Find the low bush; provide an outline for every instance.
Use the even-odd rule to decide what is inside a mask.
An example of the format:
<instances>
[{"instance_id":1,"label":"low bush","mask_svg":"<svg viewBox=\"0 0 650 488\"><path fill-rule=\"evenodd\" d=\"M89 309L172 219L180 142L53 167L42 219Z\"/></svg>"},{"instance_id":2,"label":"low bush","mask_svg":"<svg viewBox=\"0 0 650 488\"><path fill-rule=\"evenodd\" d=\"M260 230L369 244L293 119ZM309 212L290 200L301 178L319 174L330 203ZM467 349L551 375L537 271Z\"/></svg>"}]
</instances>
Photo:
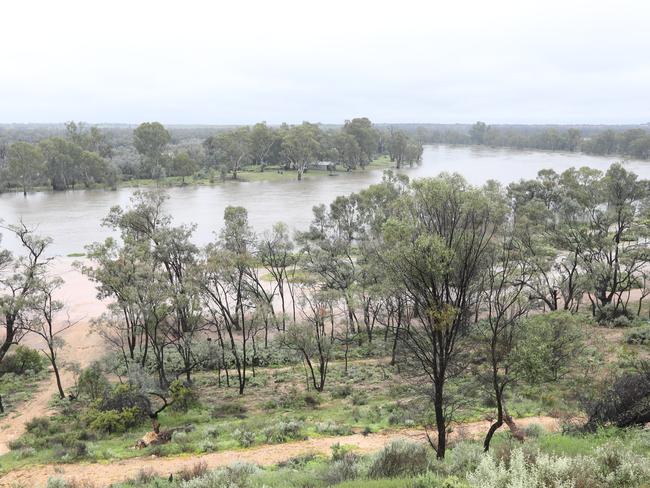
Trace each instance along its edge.
<instances>
[{"instance_id":1,"label":"low bush","mask_svg":"<svg viewBox=\"0 0 650 488\"><path fill-rule=\"evenodd\" d=\"M427 469L429 465L429 452L425 445L416 443L398 440L390 443L381 451L375 456L368 470L368 476L371 478L388 478L402 476L415 476L424 473Z\"/></svg>"},{"instance_id":2,"label":"low bush","mask_svg":"<svg viewBox=\"0 0 650 488\"><path fill-rule=\"evenodd\" d=\"M352 388L350 385L346 384L344 385L340 385L334 388L331 392L331 394L332 398L337 399L345 398L349 397L352 393Z\"/></svg>"},{"instance_id":3,"label":"low bush","mask_svg":"<svg viewBox=\"0 0 650 488\"><path fill-rule=\"evenodd\" d=\"M180 481L188 481L203 477L208 473L207 463L205 461L201 461L189 466L185 467L178 472L177 471L176 478Z\"/></svg>"},{"instance_id":4,"label":"low bush","mask_svg":"<svg viewBox=\"0 0 650 488\"><path fill-rule=\"evenodd\" d=\"M107 378L103 373L101 365L97 362L93 362L90 366L82 370L79 374L77 385L78 395L81 397L85 397L93 401L103 398L110 389L110 385Z\"/></svg>"},{"instance_id":5,"label":"low bush","mask_svg":"<svg viewBox=\"0 0 650 488\"><path fill-rule=\"evenodd\" d=\"M599 309L596 313L597 324L614 327L626 327L631 325L635 319L634 314L628 309L616 306L612 304L609 304Z\"/></svg>"},{"instance_id":6,"label":"low bush","mask_svg":"<svg viewBox=\"0 0 650 488\"><path fill-rule=\"evenodd\" d=\"M112 433L117 433L124 432L140 424L143 419L143 412L137 407L131 407L121 410L110 410L102 411L95 409L89 409L84 416L84 421L89 428L99 432Z\"/></svg>"},{"instance_id":7,"label":"low bush","mask_svg":"<svg viewBox=\"0 0 650 488\"><path fill-rule=\"evenodd\" d=\"M615 443L598 447L594 456L576 456L575 458L538 453L534 456L526 455L522 449L514 449L509 462L496 462L493 456L485 455L474 472L468 474L467 479L472 487L483 488L519 487L524 488L566 487L579 488L630 488L643 486L650 481L650 467L645 458L637 455L621 444Z\"/></svg>"},{"instance_id":8,"label":"low bush","mask_svg":"<svg viewBox=\"0 0 650 488\"><path fill-rule=\"evenodd\" d=\"M0 375L7 373L12 373L22 375L29 371L36 373L40 372L45 368L45 364L43 360L43 356L37 350L21 345L15 348L13 352L5 357L0 364Z\"/></svg>"},{"instance_id":9,"label":"low bush","mask_svg":"<svg viewBox=\"0 0 650 488\"><path fill-rule=\"evenodd\" d=\"M50 419L47 417L41 416L43 417L35 417L31 419L25 423L25 427L28 432L37 436L44 436L54 432L50 432Z\"/></svg>"},{"instance_id":10,"label":"low bush","mask_svg":"<svg viewBox=\"0 0 650 488\"><path fill-rule=\"evenodd\" d=\"M251 486L250 477L259 471L257 467L253 465L245 463L236 463L226 468L214 471L210 471L199 477L186 481L182 481L179 485L180 488L248 488Z\"/></svg>"},{"instance_id":11,"label":"low bush","mask_svg":"<svg viewBox=\"0 0 650 488\"><path fill-rule=\"evenodd\" d=\"M219 419L224 418L229 416L233 416L239 418L245 418L246 416L247 408L243 405L239 403L233 402L224 402L219 404L212 408L210 412L213 419Z\"/></svg>"},{"instance_id":12,"label":"low bush","mask_svg":"<svg viewBox=\"0 0 650 488\"><path fill-rule=\"evenodd\" d=\"M627 333L625 339L628 344L635 345L650 345L650 326L642 326L644 327L639 327Z\"/></svg>"},{"instance_id":13,"label":"low bush","mask_svg":"<svg viewBox=\"0 0 650 488\"><path fill-rule=\"evenodd\" d=\"M294 421L281 421L264 429L263 432L267 443L283 443L291 440L302 439L306 438L302 433L303 423Z\"/></svg>"},{"instance_id":14,"label":"low bush","mask_svg":"<svg viewBox=\"0 0 650 488\"><path fill-rule=\"evenodd\" d=\"M252 432L244 428L239 428L234 431L232 435L234 439L238 442L241 447L251 447L255 442L255 434Z\"/></svg>"},{"instance_id":15,"label":"low bush","mask_svg":"<svg viewBox=\"0 0 650 488\"><path fill-rule=\"evenodd\" d=\"M347 481L356 479L359 475L359 457L352 452L347 452L339 456L331 462L324 476L324 479L328 485L335 485Z\"/></svg>"},{"instance_id":16,"label":"low bush","mask_svg":"<svg viewBox=\"0 0 650 488\"><path fill-rule=\"evenodd\" d=\"M351 397L351 401L353 405L358 406L365 405L367 404L369 400L368 395L366 392L360 391L362 392L355 392Z\"/></svg>"},{"instance_id":17,"label":"low bush","mask_svg":"<svg viewBox=\"0 0 650 488\"><path fill-rule=\"evenodd\" d=\"M540 424L532 423L524 428L524 433L526 437L534 438L538 438L544 435L546 431L544 427Z\"/></svg>"},{"instance_id":18,"label":"low bush","mask_svg":"<svg viewBox=\"0 0 650 488\"><path fill-rule=\"evenodd\" d=\"M190 451L191 447L191 441L187 433L183 431L176 431L172 433L171 441L178 445L182 452L186 452Z\"/></svg>"},{"instance_id":19,"label":"low bush","mask_svg":"<svg viewBox=\"0 0 650 488\"><path fill-rule=\"evenodd\" d=\"M198 397L195 390L189 386L184 385L180 380L175 380L169 387L172 402L172 409L181 412L186 412L191 408L198 405Z\"/></svg>"},{"instance_id":20,"label":"low bush","mask_svg":"<svg viewBox=\"0 0 650 488\"><path fill-rule=\"evenodd\" d=\"M352 428L346 424L334 422L335 421L329 421L320 422L315 425L315 428L318 433L337 436L348 435L352 433Z\"/></svg>"}]
</instances>

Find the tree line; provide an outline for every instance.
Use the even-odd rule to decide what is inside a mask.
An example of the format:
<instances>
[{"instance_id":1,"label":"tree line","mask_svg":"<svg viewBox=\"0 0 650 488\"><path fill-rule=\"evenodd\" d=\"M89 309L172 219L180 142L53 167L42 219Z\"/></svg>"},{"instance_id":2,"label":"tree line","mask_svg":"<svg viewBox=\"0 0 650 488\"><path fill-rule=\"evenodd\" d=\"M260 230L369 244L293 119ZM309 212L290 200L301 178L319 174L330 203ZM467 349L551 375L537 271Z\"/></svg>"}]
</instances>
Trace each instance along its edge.
<instances>
[{"instance_id":1,"label":"tree line","mask_svg":"<svg viewBox=\"0 0 650 488\"><path fill-rule=\"evenodd\" d=\"M132 131L130 139L126 143L113 141L108 132L97 127L73 122L67 122L65 134L47 137L35 142L17 140L10 144L0 143L0 189L19 189L25 194L35 187L50 187L54 190L66 190L80 187L91 188L100 184L115 189L119 181L139 178L159 180L171 176L180 177L183 185L186 178L195 175L210 179L231 177L236 180L242 167L262 172L270 166L279 171L291 171L296 173L297 179L316 165L330 171L363 169L379 155L388 154L398 169L404 164L418 164L422 155L422 145L401 130L378 130L368 118L356 118L347 121L338 129L323 129L321 125L305 122L299 125L270 126L263 122L254 125L222 130L202 140L196 139L174 142L170 131L158 122L142 123Z\"/></svg>"},{"instance_id":2,"label":"tree line","mask_svg":"<svg viewBox=\"0 0 650 488\"><path fill-rule=\"evenodd\" d=\"M605 156L615 155L620 157L644 160L650 159L650 130L639 128L623 130L608 129L586 133L577 128L546 128L540 129L523 127L519 128L508 128L492 126L480 121L472 125L467 130L451 128L443 129L431 129L419 128L414 131L420 140L431 143L466 145L483 145L493 147L508 147L512 148L575 152L579 151L590 154Z\"/></svg>"},{"instance_id":3,"label":"tree line","mask_svg":"<svg viewBox=\"0 0 650 488\"><path fill-rule=\"evenodd\" d=\"M514 183L505 188L493 181L476 188L454 173L415 181L388 171L381 183L314 208L310 227L291 236L285 223L259 234L250 227L244 207L226 207L221 230L210 245L200 248L192 242L193 225L175 225L164 209L164 192L137 192L128 207L113 207L103 222L120 236L90 245L84 271L96 284L99 297L111 299L109 309L92 325L110 346L117 362L113 372L146 387L146 393L165 401L181 379L189 389L196 370L216 370L220 386L235 386L242 395L274 344L293 352L303 362L312 388L319 392L326 390L329 365L335 353L343 354L346 369L349 350L357 345L382 343L390 359L419 389L433 411L431 444L440 459L445 456L450 425L466 391L460 386L470 378L474 394L481 390L493 400L495 418L485 435L484 446L488 450L494 433L505 424L520 435L507 407L512 389L519 384L545 384L571 376L575 395L584 403L591 426L610 421L626 426L648 417L643 373L632 373L594 392L597 381L579 382L598 352L587 347L584 320L624 327L643 313L642 301L650 295L648 236L649 184L617 163L606 172L585 168L556 172L544 169L535 179ZM55 370L61 343L53 336L60 307L51 297L58 282L48 274L44 253L48 242L22 226L6 228L19 237L25 250L21 257L2 253L0 308L5 339L0 348L0 359L28 333L38 333L48 345L46 353Z\"/></svg>"}]
</instances>

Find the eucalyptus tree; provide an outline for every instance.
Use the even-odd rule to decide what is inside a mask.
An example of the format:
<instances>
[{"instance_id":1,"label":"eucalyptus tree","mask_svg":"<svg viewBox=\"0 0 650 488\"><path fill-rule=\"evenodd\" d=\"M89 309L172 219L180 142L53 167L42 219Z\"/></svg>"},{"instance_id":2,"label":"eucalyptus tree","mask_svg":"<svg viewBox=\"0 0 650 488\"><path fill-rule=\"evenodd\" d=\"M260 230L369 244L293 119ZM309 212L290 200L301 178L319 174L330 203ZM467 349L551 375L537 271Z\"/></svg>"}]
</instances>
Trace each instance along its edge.
<instances>
[{"instance_id":1,"label":"eucalyptus tree","mask_svg":"<svg viewBox=\"0 0 650 488\"><path fill-rule=\"evenodd\" d=\"M161 123L157 122L146 122L139 125L133 132L133 143L135 148L141 157L142 170L147 177L152 177L165 166L163 155L171 140L171 135Z\"/></svg>"},{"instance_id":2,"label":"eucalyptus tree","mask_svg":"<svg viewBox=\"0 0 650 488\"><path fill-rule=\"evenodd\" d=\"M281 331L286 330L287 314L287 300L290 300L293 312L293 323L296 323L296 312L294 286L295 271L298 260L294 250L294 243L290 237L287 225L281 222L274 224L272 230L262 235L258 241L256 254L265 270L271 275L280 300L281 312Z\"/></svg>"},{"instance_id":3,"label":"eucalyptus tree","mask_svg":"<svg viewBox=\"0 0 650 488\"><path fill-rule=\"evenodd\" d=\"M592 303L599 310L610 304L616 309L625 308L623 301L623 294L631 289L635 282L635 277L647 262L650 257L646 241L648 235L646 227L639 221L640 213L648 196L648 181L638 181L636 174L627 171L621 164L614 164L607 171L601 181L602 189L601 205L592 213L588 238L586 245L582 252L582 260L586 270L592 281L593 291Z\"/></svg>"},{"instance_id":4,"label":"eucalyptus tree","mask_svg":"<svg viewBox=\"0 0 650 488\"><path fill-rule=\"evenodd\" d=\"M242 207L229 207L224 210L224 226L216 242L209 244L205 250L205 258L200 267L201 274L198 280L210 324L216 331L223 353L228 349L236 367L240 394L243 394L247 381L247 369L249 354L249 343L255 330L248 322L254 309L254 302L249 294L250 288L247 282L251 274L251 268L254 264L252 252L254 248L254 234L248 223L247 211Z\"/></svg>"},{"instance_id":5,"label":"eucalyptus tree","mask_svg":"<svg viewBox=\"0 0 650 488\"><path fill-rule=\"evenodd\" d=\"M318 160L322 149L321 142L321 131L317 124L313 124L308 122L304 122L300 125L292 126L284 130L281 145L282 150L281 153L283 158L287 161L289 168L293 169L297 171L297 179L301 180L304 173L310 166Z\"/></svg>"},{"instance_id":6,"label":"eucalyptus tree","mask_svg":"<svg viewBox=\"0 0 650 488\"><path fill-rule=\"evenodd\" d=\"M410 140L407 145L405 155L405 159L408 163L410 167L421 164L424 149L422 144L418 141Z\"/></svg>"},{"instance_id":7,"label":"eucalyptus tree","mask_svg":"<svg viewBox=\"0 0 650 488\"><path fill-rule=\"evenodd\" d=\"M354 158L360 167L364 167L371 162L378 150L379 140L379 136L371 121L366 117L346 120L341 131L343 135L351 137L355 144L348 144L352 147L351 151L354 155L356 152L356 157Z\"/></svg>"},{"instance_id":8,"label":"eucalyptus tree","mask_svg":"<svg viewBox=\"0 0 650 488\"><path fill-rule=\"evenodd\" d=\"M309 289L302 294L302 304L301 311L304 321L289 326L281 339L282 344L289 349L298 352L307 367L314 389L319 392L324 391L330 359L333 353L334 331L333 302L337 299L328 292L315 289ZM330 323L332 332L328 335L326 328Z\"/></svg>"},{"instance_id":9,"label":"eucalyptus tree","mask_svg":"<svg viewBox=\"0 0 650 488\"><path fill-rule=\"evenodd\" d=\"M12 347L19 344L28 332L28 315L33 310L35 297L38 291L38 284L46 275L48 265L51 259L45 253L52 242L50 238L38 236L22 222L4 227L19 242L22 252L18 257L5 250L0 250L0 328L5 332L0 342L0 363Z\"/></svg>"},{"instance_id":10,"label":"eucalyptus tree","mask_svg":"<svg viewBox=\"0 0 650 488\"><path fill-rule=\"evenodd\" d=\"M260 166L260 170L264 171L265 167L269 161L269 159L272 154L272 149L279 144L279 139L275 130L267 125L266 122L261 122L252 126L250 130L250 150L253 162Z\"/></svg>"},{"instance_id":11,"label":"eucalyptus tree","mask_svg":"<svg viewBox=\"0 0 650 488\"><path fill-rule=\"evenodd\" d=\"M27 191L31 189L34 183L39 181L45 169L43 154L37 145L19 141L10 145L7 154L7 162L9 175L22 189L24 197L27 195Z\"/></svg>"},{"instance_id":12,"label":"eucalyptus tree","mask_svg":"<svg viewBox=\"0 0 650 488\"><path fill-rule=\"evenodd\" d=\"M341 164L347 168L348 170L355 169L360 166L363 167L364 163L362 162L364 156L362 150L357 141L353 136L345 132L339 132L333 136L332 144L335 150L336 158L336 162Z\"/></svg>"},{"instance_id":13,"label":"eucalyptus tree","mask_svg":"<svg viewBox=\"0 0 650 488\"><path fill-rule=\"evenodd\" d=\"M496 418L489 428L484 440L484 450L488 451L494 434L505 422L516 431L514 423L507 411L505 403L506 389L511 388L519 378L520 372L517 367L516 349L519 341L523 340L521 329L521 318L528 312L530 305L525 284L530 276L526 263L520 259L519 252L512 242L513 238L509 230L497 238L487 254L487 264L485 268L480 299L483 307L483 319L478 323L479 348L484 349L489 360L489 372L480 374L491 390L496 407Z\"/></svg>"},{"instance_id":14,"label":"eucalyptus tree","mask_svg":"<svg viewBox=\"0 0 650 488\"><path fill-rule=\"evenodd\" d=\"M31 312L27 322L28 331L42 339L45 344L44 354L52 367L55 377L59 398L64 399L65 395L60 372L59 354L65 343L62 334L76 324L67 317L65 319L61 317L64 307L64 303L53 296L63 283L61 278L41 277L37 284Z\"/></svg>"},{"instance_id":15,"label":"eucalyptus tree","mask_svg":"<svg viewBox=\"0 0 650 488\"><path fill-rule=\"evenodd\" d=\"M65 139L53 137L38 142L46 163L46 172L51 182L53 190L66 190L70 188L74 188L76 183L80 178L80 162L82 157L83 151L79 146Z\"/></svg>"},{"instance_id":16,"label":"eucalyptus tree","mask_svg":"<svg viewBox=\"0 0 650 488\"><path fill-rule=\"evenodd\" d=\"M70 121L65 124L67 137L74 143L87 151L96 153L103 158L111 158L113 154L113 149L107 135L96 126L92 126L88 127L85 123Z\"/></svg>"},{"instance_id":17,"label":"eucalyptus tree","mask_svg":"<svg viewBox=\"0 0 650 488\"><path fill-rule=\"evenodd\" d=\"M237 175L242 166L251 162L253 156L251 144L251 132L249 127L241 127L236 129L220 132L215 135L210 137L204 143L208 159L214 164L220 167L227 173L231 173L234 180L237 179Z\"/></svg>"},{"instance_id":18,"label":"eucalyptus tree","mask_svg":"<svg viewBox=\"0 0 650 488\"><path fill-rule=\"evenodd\" d=\"M166 291L165 303L169 306L171 311L166 322L168 326L166 332L169 342L177 351L183 362L182 372L190 383L192 371L201 363L194 351L204 326L201 316L202 310L198 287L194 279L199 249L190 241L195 226L171 226L171 216L162 209L167 196L159 192L136 192L131 200L131 208L112 207L105 221L105 225L121 232L124 242L138 243L142 248L142 255L148 264L153 276L159 276L164 285L159 288Z\"/></svg>"},{"instance_id":19,"label":"eucalyptus tree","mask_svg":"<svg viewBox=\"0 0 650 488\"><path fill-rule=\"evenodd\" d=\"M409 141L407 134L402 131L391 128L387 142L388 153L391 161L396 163L396 168L400 169L403 163L407 160L407 156Z\"/></svg>"},{"instance_id":20,"label":"eucalyptus tree","mask_svg":"<svg viewBox=\"0 0 650 488\"><path fill-rule=\"evenodd\" d=\"M337 291L345 305L347 320L347 325L353 333L358 328L358 319L356 313L356 287L359 276L359 267L355 256L356 250L354 244L355 239L361 229L359 201L358 195L354 195L337 197L327 209L323 204L313 208L314 217L308 231L297 234L297 239L301 246L301 265L307 272L318 276L323 288Z\"/></svg>"},{"instance_id":21,"label":"eucalyptus tree","mask_svg":"<svg viewBox=\"0 0 650 488\"><path fill-rule=\"evenodd\" d=\"M446 386L449 380L461 374L466 364L467 351L463 343L472 324L472 313L480 296L487 251L491 241L502 225L506 211L504 200L497 192L470 186L460 175L441 175L440 177L414 181L406 193L400 197L399 209L396 217L391 217L384 226L384 234L379 251L384 265L395 281L401 285L413 303L414 311L413 323L400 334L407 360L416 365L416 372L428 378L436 422L437 440L435 444L431 441L438 458L445 458L450 401Z\"/></svg>"},{"instance_id":22,"label":"eucalyptus tree","mask_svg":"<svg viewBox=\"0 0 650 488\"><path fill-rule=\"evenodd\" d=\"M175 176L180 176L182 179L181 183L185 185L185 178L191 176L197 172L199 168L198 162L186 151L182 151L174 154L172 161L172 171Z\"/></svg>"}]
</instances>

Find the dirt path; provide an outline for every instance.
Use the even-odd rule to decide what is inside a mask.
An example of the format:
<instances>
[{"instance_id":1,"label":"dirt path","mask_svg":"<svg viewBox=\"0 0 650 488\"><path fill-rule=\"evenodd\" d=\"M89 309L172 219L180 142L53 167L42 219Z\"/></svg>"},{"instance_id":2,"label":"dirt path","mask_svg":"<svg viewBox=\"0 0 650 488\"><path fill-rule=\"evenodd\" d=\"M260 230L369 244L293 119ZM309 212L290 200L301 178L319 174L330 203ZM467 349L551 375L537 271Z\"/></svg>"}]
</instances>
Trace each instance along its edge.
<instances>
[{"instance_id":1,"label":"dirt path","mask_svg":"<svg viewBox=\"0 0 650 488\"><path fill-rule=\"evenodd\" d=\"M36 466L11 472L0 479L0 486L13 486L40 487L45 485L49 477L56 477L70 481L74 480L93 481L98 488L133 478L142 470L150 470L162 476L166 476L192 466L199 462L205 462L212 469L238 462L248 462L263 466L274 465L298 456L312 453L329 455L333 444L338 443L355 446L358 452L367 453L378 450L392 440L406 438L414 441L425 442L425 437L423 431L410 429L391 431L368 435L356 434L345 436L321 438L276 445L266 445L244 450L225 451L198 456L159 458L152 457L131 459L110 463L68 464ZM450 436L452 440L462 438L477 438L483 436L489 425L488 421L459 425ZM558 420L550 417L533 417L519 420L518 424L523 427L534 423L543 425L549 431L557 431L559 424Z\"/></svg>"},{"instance_id":2,"label":"dirt path","mask_svg":"<svg viewBox=\"0 0 650 488\"><path fill-rule=\"evenodd\" d=\"M97 299L94 285L72 265L73 260L68 258L58 258L53 262L52 273L64 279L64 286L57 292L57 298L63 301L67 307L60 318L62 323L68 319L78 323L61 334L66 344L60 356L66 362L78 364L83 367L102 356L104 348L100 337L90 332L91 319L100 315L105 310L106 304ZM9 442L20 437L25 430L25 423L36 417L47 415L50 411L48 404L57 391L54 373L43 383L29 401L19 406L19 411L11 413L0 420L0 455L7 453ZM66 390L72 386L74 379L72 373L62 368L62 384ZM25 345L39 349L44 346L35 336L27 336L24 341Z\"/></svg>"}]
</instances>

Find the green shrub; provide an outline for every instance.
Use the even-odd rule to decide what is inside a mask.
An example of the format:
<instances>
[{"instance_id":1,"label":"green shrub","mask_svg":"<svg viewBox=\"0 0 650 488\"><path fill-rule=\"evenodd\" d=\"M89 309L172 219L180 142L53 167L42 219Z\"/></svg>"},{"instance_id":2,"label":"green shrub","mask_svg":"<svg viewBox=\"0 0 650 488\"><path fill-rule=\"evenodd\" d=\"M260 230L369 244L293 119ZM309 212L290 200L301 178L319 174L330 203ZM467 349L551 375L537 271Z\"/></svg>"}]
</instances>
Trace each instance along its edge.
<instances>
[{"instance_id":1,"label":"green shrub","mask_svg":"<svg viewBox=\"0 0 650 488\"><path fill-rule=\"evenodd\" d=\"M121 411L127 409L137 409L142 421L151 412L151 406L147 397L138 391L138 389L133 385L126 383L115 385L109 393L103 397L99 405L98 409L102 411L108 411L112 410Z\"/></svg>"},{"instance_id":2,"label":"green shrub","mask_svg":"<svg viewBox=\"0 0 650 488\"><path fill-rule=\"evenodd\" d=\"M258 468L253 465L246 463L236 463L226 468L208 472L201 476L188 481L181 482L178 486L181 488L248 488L251 486L250 477L258 472Z\"/></svg>"},{"instance_id":3,"label":"green shrub","mask_svg":"<svg viewBox=\"0 0 650 488\"><path fill-rule=\"evenodd\" d=\"M324 476L324 479L328 485L335 485L347 481L356 479L359 475L359 457L352 452L346 452L346 453L337 457L329 466Z\"/></svg>"},{"instance_id":4,"label":"green shrub","mask_svg":"<svg viewBox=\"0 0 650 488\"><path fill-rule=\"evenodd\" d=\"M599 447L593 456L577 456L573 458L561 456L553 456L539 453L535 456L525 455L523 449L514 449L509 462L497 463L492 456L485 455L475 471L467 476L470 486L478 488L495 488L516 486L523 488L553 487L600 488L623 488L643 486L650 481L650 466L645 458L635 454L621 443L613 443Z\"/></svg>"},{"instance_id":5,"label":"green shrub","mask_svg":"<svg viewBox=\"0 0 650 488\"><path fill-rule=\"evenodd\" d=\"M232 435L234 439L238 442L241 447L251 447L255 442L255 434L252 432L244 428L239 428L234 431Z\"/></svg>"},{"instance_id":6,"label":"green shrub","mask_svg":"<svg viewBox=\"0 0 650 488\"><path fill-rule=\"evenodd\" d=\"M627 333L625 339L628 344L637 345L650 345L650 326L645 326L634 329Z\"/></svg>"},{"instance_id":7,"label":"green shrub","mask_svg":"<svg viewBox=\"0 0 650 488\"><path fill-rule=\"evenodd\" d=\"M332 398L337 399L345 398L349 397L352 393L352 389L350 385L346 384L344 385L340 385L334 388L331 393Z\"/></svg>"},{"instance_id":8,"label":"green shrub","mask_svg":"<svg viewBox=\"0 0 650 488\"><path fill-rule=\"evenodd\" d=\"M203 453L207 453L214 452L218 450L216 443L210 439L204 439L198 443L198 450Z\"/></svg>"},{"instance_id":9,"label":"green shrub","mask_svg":"<svg viewBox=\"0 0 650 488\"><path fill-rule=\"evenodd\" d=\"M596 319L599 324L616 327L627 327L633 322L635 318L633 313L629 310L621 307L617 307L611 303L599 309L596 313Z\"/></svg>"},{"instance_id":10,"label":"green shrub","mask_svg":"<svg viewBox=\"0 0 650 488\"><path fill-rule=\"evenodd\" d=\"M393 441L375 456L368 470L368 476L371 478L386 478L402 476L413 476L421 474L427 470L429 463L428 450L425 445L399 440Z\"/></svg>"},{"instance_id":11,"label":"green shrub","mask_svg":"<svg viewBox=\"0 0 650 488\"><path fill-rule=\"evenodd\" d=\"M262 430L265 437L267 443L283 443L291 440L302 439L306 437L302 434L303 422L289 421L281 421Z\"/></svg>"},{"instance_id":12,"label":"green shrub","mask_svg":"<svg viewBox=\"0 0 650 488\"><path fill-rule=\"evenodd\" d=\"M234 416L238 418L245 418L246 416L247 408L243 405L239 403L233 402L223 402L212 408L211 413L211 418L216 419L224 418L230 416Z\"/></svg>"},{"instance_id":13,"label":"green shrub","mask_svg":"<svg viewBox=\"0 0 650 488\"><path fill-rule=\"evenodd\" d=\"M525 437L538 438L544 435L546 431L544 427L540 424L532 423L525 427L524 431Z\"/></svg>"},{"instance_id":14,"label":"green shrub","mask_svg":"<svg viewBox=\"0 0 650 488\"><path fill-rule=\"evenodd\" d=\"M366 392L360 391L362 392L355 392L351 397L351 401L353 405L358 406L365 405L368 403L369 397L368 399L368 394Z\"/></svg>"},{"instance_id":15,"label":"green shrub","mask_svg":"<svg viewBox=\"0 0 650 488\"><path fill-rule=\"evenodd\" d=\"M37 436L44 436L50 434L50 419L47 417L41 416L43 417L35 417L31 419L25 423L25 427L28 432Z\"/></svg>"},{"instance_id":16,"label":"green shrub","mask_svg":"<svg viewBox=\"0 0 650 488\"><path fill-rule=\"evenodd\" d=\"M43 370L45 366L42 355L37 350L24 346L20 345L15 348L13 353L7 355L0 364L0 374L11 373L22 375L29 371L37 373Z\"/></svg>"},{"instance_id":17,"label":"green shrub","mask_svg":"<svg viewBox=\"0 0 650 488\"><path fill-rule=\"evenodd\" d=\"M483 446L475 442L459 442L453 449L449 450L446 457L443 466L447 474L464 477L470 472L474 471L484 456Z\"/></svg>"},{"instance_id":18,"label":"green shrub","mask_svg":"<svg viewBox=\"0 0 650 488\"><path fill-rule=\"evenodd\" d=\"M137 407L131 407L121 410L110 410L102 411L95 409L89 409L86 413L84 420L88 427L96 431L110 433L115 433L124 432L140 424L143 418L142 411Z\"/></svg>"},{"instance_id":19,"label":"green shrub","mask_svg":"<svg viewBox=\"0 0 650 488\"><path fill-rule=\"evenodd\" d=\"M352 433L352 428L345 424L328 420L329 421L320 422L315 425L315 428L318 433L337 436L348 435Z\"/></svg>"},{"instance_id":20,"label":"green shrub","mask_svg":"<svg viewBox=\"0 0 650 488\"><path fill-rule=\"evenodd\" d=\"M68 488L68 486L64 479L56 478L49 477L47 483L46 488Z\"/></svg>"},{"instance_id":21,"label":"green shrub","mask_svg":"<svg viewBox=\"0 0 650 488\"><path fill-rule=\"evenodd\" d=\"M191 408L198 405L198 397L194 389L185 385L180 381L176 380L170 385L169 389L171 396L171 400L173 401L172 408L174 410L182 412L186 412Z\"/></svg>"},{"instance_id":22,"label":"green shrub","mask_svg":"<svg viewBox=\"0 0 650 488\"><path fill-rule=\"evenodd\" d=\"M91 401L95 401L104 397L110 386L108 380L103 374L101 366L98 362L93 362L91 365L80 372L78 380L78 395L88 397Z\"/></svg>"},{"instance_id":23,"label":"green shrub","mask_svg":"<svg viewBox=\"0 0 650 488\"><path fill-rule=\"evenodd\" d=\"M427 472L410 481L406 488L469 488L469 485L464 481L456 477L441 478L433 473Z\"/></svg>"},{"instance_id":24,"label":"green shrub","mask_svg":"<svg viewBox=\"0 0 650 488\"><path fill-rule=\"evenodd\" d=\"M191 441L187 433L183 431L175 431L172 435L171 441L179 446L182 452L188 452L190 449Z\"/></svg>"}]
</instances>

